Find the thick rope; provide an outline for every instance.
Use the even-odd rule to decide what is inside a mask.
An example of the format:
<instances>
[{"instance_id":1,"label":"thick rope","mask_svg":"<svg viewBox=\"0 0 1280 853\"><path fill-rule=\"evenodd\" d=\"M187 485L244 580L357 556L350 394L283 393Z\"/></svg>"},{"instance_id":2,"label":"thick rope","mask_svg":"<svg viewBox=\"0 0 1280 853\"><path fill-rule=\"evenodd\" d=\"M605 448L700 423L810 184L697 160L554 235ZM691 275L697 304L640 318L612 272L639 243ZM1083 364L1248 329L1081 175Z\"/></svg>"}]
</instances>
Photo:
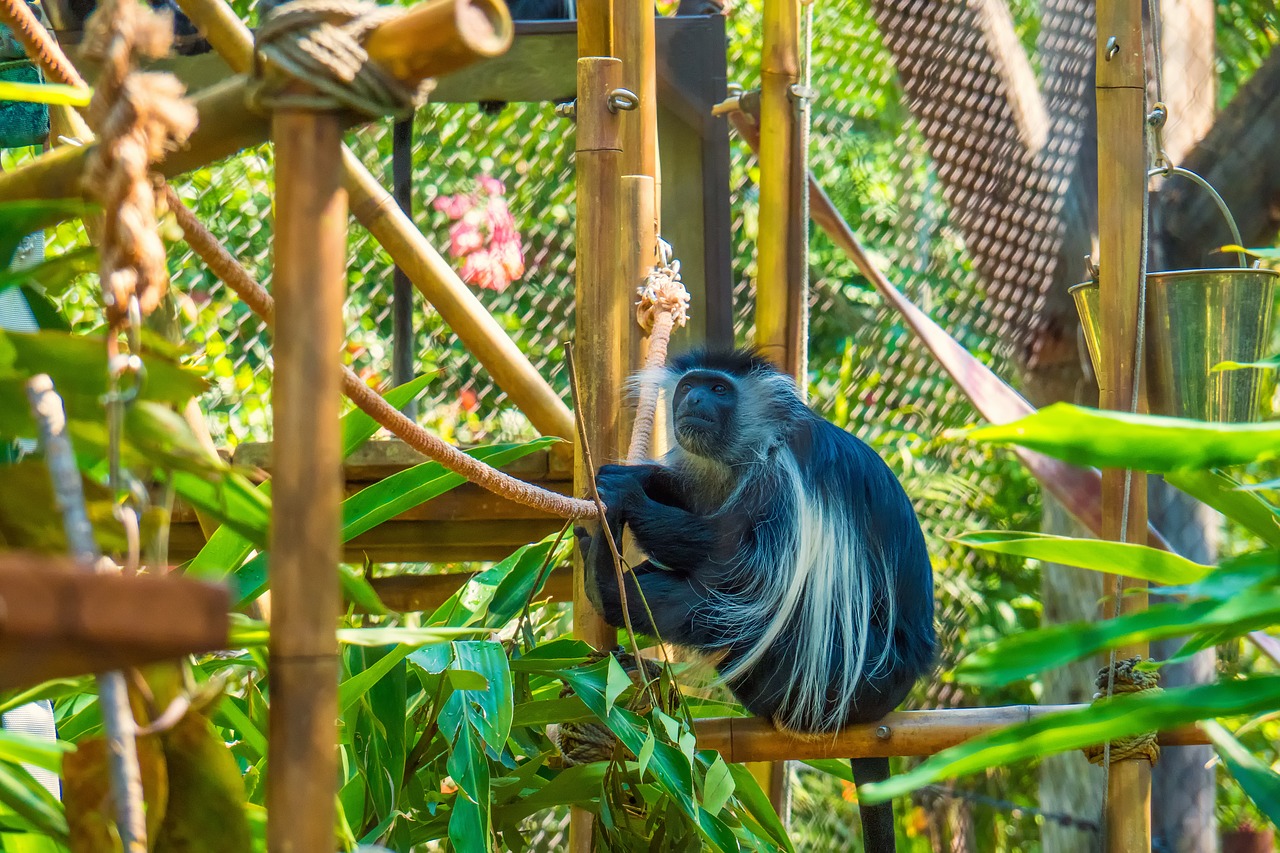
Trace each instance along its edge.
<instances>
[{"instance_id":1,"label":"thick rope","mask_svg":"<svg viewBox=\"0 0 1280 853\"><path fill-rule=\"evenodd\" d=\"M605 724L593 721L563 723L549 729L549 735L560 751L565 766L611 760L620 742ZM679 700L678 692L674 688L659 698L656 692L644 688L661 678L661 666L648 658L639 658L619 647L612 651L597 650L589 654L584 665L594 665L612 653L631 680L635 693L629 704L629 710L646 717L653 708L655 696L665 706L661 709L668 714L673 713ZM575 695L572 687L566 684L560 692L561 699ZM626 756L632 761L636 758L627 749Z\"/></svg>"},{"instance_id":2,"label":"thick rope","mask_svg":"<svg viewBox=\"0 0 1280 853\"><path fill-rule=\"evenodd\" d=\"M86 84L24 0L0 0L0 22L9 28L17 42L22 46L28 57L44 71L46 77L68 85L85 88Z\"/></svg>"},{"instance_id":3,"label":"thick rope","mask_svg":"<svg viewBox=\"0 0 1280 853\"><path fill-rule=\"evenodd\" d=\"M389 116L410 117L433 84L406 85L371 60L362 43L375 28L404 15L406 8L351 0L296 0L276 8L255 34L254 72L260 83L252 98L265 108L350 109L372 117Z\"/></svg>"},{"instance_id":4,"label":"thick rope","mask_svg":"<svg viewBox=\"0 0 1280 853\"><path fill-rule=\"evenodd\" d=\"M184 86L171 74L133 71L134 56L152 60L167 54L172 38L172 22L134 0L107 0L86 23L85 55L103 66L86 116L101 141L90 155L84 183L91 195L101 200L106 214L100 248L101 279L108 322L115 329L126 321L129 301L136 296L143 316L154 310L167 291L169 281L165 248L157 229L157 185L150 168L168 152L185 142L197 123L197 110L183 99Z\"/></svg>"},{"instance_id":5,"label":"thick rope","mask_svg":"<svg viewBox=\"0 0 1280 853\"><path fill-rule=\"evenodd\" d=\"M1136 669L1142 661L1141 656L1116 661L1110 666L1099 669L1095 684L1099 691L1094 697L1094 703L1107 701L1112 695L1152 691L1162 692L1158 685L1159 679L1158 673ZM1091 763L1105 766L1118 761L1144 758L1154 765L1158 760L1160 753L1157 732L1145 732L1084 748L1084 753Z\"/></svg>"},{"instance_id":6,"label":"thick rope","mask_svg":"<svg viewBox=\"0 0 1280 853\"><path fill-rule=\"evenodd\" d=\"M670 245L660 240L660 259L638 290L637 321L648 336L648 346L644 367L646 372L665 366L670 336L674 329L687 323L690 297L680 278L680 263L671 258ZM627 456L628 462L637 463L647 458L651 444L660 387L646 378L641 390Z\"/></svg>"},{"instance_id":7,"label":"thick rope","mask_svg":"<svg viewBox=\"0 0 1280 853\"><path fill-rule=\"evenodd\" d=\"M594 502L573 498L531 485L501 472L471 457L424 429L391 406L348 368L343 366L342 388L349 399L381 425L419 452L489 491L515 502L564 518L596 518L598 514ZM250 309L269 325L274 325L274 300L237 260L229 254L221 244L181 201L171 187L166 187L166 197L187 242L214 274L236 293Z\"/></svg>"}]
</instances>

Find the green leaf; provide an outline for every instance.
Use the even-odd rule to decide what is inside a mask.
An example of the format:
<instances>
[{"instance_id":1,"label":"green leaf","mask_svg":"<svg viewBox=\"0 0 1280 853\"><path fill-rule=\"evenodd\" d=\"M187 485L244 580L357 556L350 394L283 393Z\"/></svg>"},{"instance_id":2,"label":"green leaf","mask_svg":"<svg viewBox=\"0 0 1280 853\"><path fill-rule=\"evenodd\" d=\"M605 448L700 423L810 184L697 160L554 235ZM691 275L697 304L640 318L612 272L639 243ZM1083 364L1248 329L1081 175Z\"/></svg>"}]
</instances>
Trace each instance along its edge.
<instances>
[{"instance_id":1,"label":"green leaf","mask_svg":"<svg viewBox=\"0 0 1280 853\"><path fill-rule=\"evenodd\" d=\"M1216 718L1274 710L1280 702L1280 676L1269 676L1148 693L1128 694L1087 708L1049 715L988 734L940 752L908 772L883 782L859 787L859 801L869 804L879 803L937 781L1003 766L1018 761L1078 749L1121 737Z\"/></svg>"},{"instance_id":2,"label":"green leaf","mask_svg":"<svg viewBox=\"0 0 1280 853\"><path fill-rule=\"evenodd\" d=\"M12 810L34 830L50 836L63 843L67 843L68 827L62 805L21 766L0 764L0 802Z\"/></svg>"},{"instance_id":3,"label":"green leaf","mask_svg":"<svg viewBox=\"0 0 1280 853\"><path fill-rule=\"evenodd\" d=\"M0 101L11 101L80 107L88 106L94 92L90 88L51 83L28 83L0 80Z\"/></svg>"},{"instance_id":4,"label":"green leaf","mask_svg":"<svg viewBox=\"0 0 1280 853\"><path fill-rule=\"evenodd\" d=\"M0 267L7 267L21 241L30 233L54 226L66 219L83 217L92 207L79 200L0 201Z\"/></svg>"},{"instance_id":5,"label":"green leaf","mask_svg":"<svg viewBox=\"0 0 1280 853\"><path fill-rule=\"evenodd\" d=\"M981 443L1016 444L1077 465L1159 472L1232 466L1276 458L1280 451L1280 424L1272 422L1244 424L1217 424L1184 419L1103 411L1059 402L1012 423L979 428L968 433L970 439Z\"/></svg>"},{"instance_id":6,"label":"green leaf","mask_svg":"<svg viewBox=\"0 0 1280 853\"><path fill-rule=\"evenodd\" d=\"M652 733L649 733L645 740L641 749L637 754L638 773L643 778L656 746L656 742Z\"/></svg>"},{"instance_id":7,"label":"green leaf","mask_svg":"<svg viewBox=\"0 0 1280 853\"><path fill-rule=\"evenodd\" d=\"M474 635L476 631L472 629L458 629L430 626L417 628L390 626L363 628L338 628L337 635L339 642L350 645L368 647L395 644L402 644L412 650L435 644L443 644L457 638Z\"/></svg>"},{"instance_id":8,"label":"green leaf","mask_svg":"<svg viewBox=\"0 0 1280 853\"><path fill-rule=\"evenodd\" d=\"M498 752L502 749L510 733L513 714L513 685L505 651L500 643L487 641L461 641L453 643L458 668L478 673L488 682L486 691L465 691L467 699L480 714L472 720L486 745Z\"/></svg>"},{"instance_id":9,"label":"green leaf","mask_svg":"<svg viewBox=\"0 0 1280 853\"><path fill-rule=\"evenodd\" d=\"M548 725L595 720L594 716L576 695L563 698L543 699L521 702L515 706L512 725L517 728L544 727Z\"/></svg>"},{"instance_id":10,"label":"green leaf","mask_svg":"<svg viewBox=\"0 0 1280 853\"><path fill-rule=\"evenodd\" d=\"M1164 478L1166 482L1220 512L1245 527L1273 547L1280 548L1280 518L1269 504L1256 494L1243 490L1239 482L1224 474L1214 471L1180 471L1167 473Z\"/></svg>"},{"instance_id":11,"label":"green leaf","mask_svg":"<svg viewBox=\"0 0 1280 853\"><path fill-rule=\"evenodd\" d=\"M343 502L343 522L342 537L345 542L410 509L434 498L465 482L465 478L450 471L438 462L426 462L395 474L356 493ZM469 451L468 455L496 467L502 466L548 446L559 439L543 438L520 445L494 445Z\"/></svg>"},{"instance_id":12,"label":"green leaf","mask_svg":"<svg viewBox=\"0 0 1280 853\"><path fill-rule=\"evenodd\" d=\"M344 714L402 660L406 658L414 649L410 646L397 646L380 657L367 668L343 681L339 688L339 713Z\"/></svg>"},{"instance_id":13,"label":"green leaf","mask_svg":"<svg viewBox=\"0 0 1280 853\"><path fill-rule=\"evenodd\" d=\"M355 408L342 417L341 426L342 456L344 460L362 446L378 431L381 425L361 409ZM400 410L418 397L433 377L427 374L395 387L382 394L383 399L391 406Z\"/></svg>"},{"instance_id":14,"label":"green leaf","mask_svg":"<svg viewBox=\"0 0 1280 853\"><path fill-rule=\"evenodd\" d=\"M1258 361L1250 362L1223 361L1213 366L1210 372L1230 371L1234 370L1247 369L1275 370L1280 368L1280 353Z\"/></svg>"},{"instance_id":15,"label":"green leaf","mask_svg":"<svg viewBox=\"0 0 1280 853\"><path fill-rule=\"evenodd\" d=\"M1185 584L1200 580L1213 571L1213 567L1199 564L1175 554L1141 545L1090 539L1082 539L1027 532L985 531L963 534L952 539L958 544L979 550L1008 554L1164 584Z\"/></svg>"},{"instance_id":16,"label":"green leaf","mask_svg":"<svg viewBox=\"0 0 1280 853\"><path fill-rule=\"evenodd\" d=\"M339 574L344 598L357 606L366 613L376 615L385 615L390 612L385 606L378 595L361 570L344 563L339 565Z\"/></svg>"},{"instance_id":17,"label":"green leaf","mask_svg":"<svg viewBox=\"0 0 1280 853\"><path fill-rule=\"evenodd\" d=\"M1208 601L1182 602L1155 605L1143 611L1098 623L1070 623L1012 636L995 644L978 649L964 659L956 669L957 680L976 685L1001 685L1053 667L1063 665L1101 650L1137 642L1170 638L1213 629L1229 629L1235 637L1280 621L1280 591L1269 590L1238 596L1224 602Z\"/></svg>"},{"instance_id":18,"label":"green leaf","mask_svg":"<svg viewBox=\"0 0 1280 853\"><path fill-rule=\"evenodd\" d=\"M782 850L795 851L787 831L768 797L760 787L758 782L746 766L738 764L730 764L729 770L735 785L734 795L747 811ZM851 768L847 761L831 762L842 764L851 774Z\"/></svg>"},{"instance_id":19,"label":"green leaf","mask_svg":"<svg viewBox=\"0 0 1280 853\"><path fill-rule=\"evenodd\" d=\"M1268 765L1247 750L1226 728L1216 721L1205 721L1201 726L1213 743L1217 752L1232 775L1262 812L1270 819L1273 825L1280 826L1280 776Z\"/></svg>"},{"instance_id":20,"label":"green leaf","mask_svg":"<svg viewBox=\"0 0 1280 853\"><path fill-rule=\"evenodd\" d=\"M535 793L529 794L516 801L502 807L501 811L504 821L521 820L541 811L564 805L575 805L589 807L599 799L605 774L609 765L603 761L589 764L567 767L550 780Z\"/></svg>"},{"instance_id":21,"label":"green leaf","mask_svg":"<svg viewBox=\"0 0 1280 853\"><path fill-rule=\"evenodd\" d=\"M240 474L228 471L221 476L209 478L180 471L174 473L172 480L176 493L194 507L210 514L258 548L265 548L268 540L271 510L268 498ZM206 561L193 576L205 579L222 579L236 567L230 565L210 566Z\"/></svg>"},{"instance_id":22,"label":"green leaf","mask_svg":"<svg viewBox=\"0 0 1280 853\"><path fill-rule=\"evenodd\" d=\"M611 654L606 658L608 665L606 672L605 699L605 709L611 709L619 696L627 689L633 686L631 678L618 661L615 655Z\"/></svg>"},{"instance_id":23,"label":"green leaf","mask_svg":"<svg viewBox=\"0 0 1280 853\"><path fill-rule=\"evenodd\" d=\"M97 270L99 258L96 248L91 246L79 248L48 258L38 264L20 269L0 269L0 290L13 286L36 286L48 296L58 296L80 276Z\"/></svg>"},{"instance_id":24,"label":"green leaf","mask_svg":"<svg viewBox=\"0 0 1280 853\"><path fill-rule=\"evenodd\" d=\"M50 741L43 738L12 731L0 729L0 760L16 764L30 764L56 773L61 771L62 755L75 748L72 744L60 741Z\"/></svg>"},{"instance_id":25,"label":"green leaf","mask_svg":"<svg viewBox=\"0 0 1280 853\"><path fill-rule=\"evenodd\" d=\"M717 754L707 771L703 787L703 794L702 805L712 814L718 814L733 795L735 788L735 783L727 765L721 756Z\"/></svg>"}]
</instances>

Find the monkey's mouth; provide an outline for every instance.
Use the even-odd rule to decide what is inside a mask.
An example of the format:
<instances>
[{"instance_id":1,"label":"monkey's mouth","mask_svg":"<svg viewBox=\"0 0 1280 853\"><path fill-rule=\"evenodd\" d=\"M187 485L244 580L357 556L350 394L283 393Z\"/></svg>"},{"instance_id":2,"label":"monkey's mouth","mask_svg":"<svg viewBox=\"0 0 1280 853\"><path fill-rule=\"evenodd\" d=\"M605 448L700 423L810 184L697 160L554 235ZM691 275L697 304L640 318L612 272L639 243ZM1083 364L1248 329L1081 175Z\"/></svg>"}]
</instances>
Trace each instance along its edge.
<instances>
[{"instance_id":1,"label":"monkey's mouth","mask_svg":"<svg viewBox=\"0 0 1280 853\"><path fill-rule=\"evenodd\" d=\"M686 414L681 417L677 426L677 432L685 431L704 432L714 429L716 425L711 419L696 415L692 415Z\"/></svg>"}]
</instances>

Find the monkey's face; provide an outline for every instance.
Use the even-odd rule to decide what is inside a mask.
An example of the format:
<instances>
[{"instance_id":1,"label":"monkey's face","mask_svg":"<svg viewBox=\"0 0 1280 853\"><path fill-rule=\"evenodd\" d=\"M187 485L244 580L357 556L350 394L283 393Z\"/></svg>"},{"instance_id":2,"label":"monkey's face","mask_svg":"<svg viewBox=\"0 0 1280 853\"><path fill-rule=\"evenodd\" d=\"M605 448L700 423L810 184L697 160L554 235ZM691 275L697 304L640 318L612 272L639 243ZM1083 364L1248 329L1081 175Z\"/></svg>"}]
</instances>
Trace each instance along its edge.
<instances>
[{"instance_id":1,"label":"monkey's face","mask_svg":"<svg viewBox=\"0 0 1280 853\"><path fill-rule=\"evenodd\" d=\"M693 370L684 374L678 383L672 401L673 422L677 441L687 452L703 457L720 458L731 450L735 416L739 403L739 394L736 382L728 374L710 370Z\"/></svg>"}]
</instances>

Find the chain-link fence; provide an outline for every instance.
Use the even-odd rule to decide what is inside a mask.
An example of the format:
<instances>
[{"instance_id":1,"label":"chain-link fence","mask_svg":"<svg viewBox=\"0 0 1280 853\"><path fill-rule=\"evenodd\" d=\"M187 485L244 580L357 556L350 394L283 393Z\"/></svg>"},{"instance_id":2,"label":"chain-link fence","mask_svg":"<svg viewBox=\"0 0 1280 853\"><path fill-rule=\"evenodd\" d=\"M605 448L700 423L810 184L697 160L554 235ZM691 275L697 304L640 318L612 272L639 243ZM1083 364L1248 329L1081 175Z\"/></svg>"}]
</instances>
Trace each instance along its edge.
<instances>
[{"instance_id":1,"label":"chain-link fence","mask_svg":"<svg viewBox=\"0 0 1280 853\"><path fill-rule=\"evenodd\" d=\"M984 528L1031 528L1038 522L1038 490L1008 454L975 449L946 435L976 420L974 409L857 271L824 236L815 233L811 249L810 393L818 410L878 448L903 479L918 508L935 556L943 676L922 687L916 705L943 706L1035 700L1026 687L976 697L945 676L961 650L1039 622L1038 578L1019 563L975 555L948 543L957 533ZM966 149L974 163L947 162L935 127L919 117L919 91L896 70L895 56L913 49L899 29L888 47L881 36L886 9L866 0L832 0L815 4L811 169L893 282L975 354L1003 375L1010 375L1041 295L1032 285L1014 295L994 289L982 258L1016 263L975 235L967 205L984 193L1012 192L980 160L986 151ZM562 345L573 332L574 212L572 123L554 115L552 104L511 104L497 112L474 105L430 104L414 120L412 217L551 384L568 398ZM265 327L178 242L170 258L186 325L184 339L214 384L204 401L214 439L224 446L270 438L271 354ZM451 440L482 441L532 435L532 428L430 307L415 296L413 311L415 370L433 376L420 409L423 423ZM903 827L918 849L1027 850L1044 818L1006 802L1036 803L1035 776L1025 767L976 779L967 798L934 790L905 809ZM270 287L272 153L265 145L183 178L174 187L236 256ZM393 267L387 254L356 224L349 242L346 361L369 383L391 381ZM800 850L855 850L856 807L849 787L802 765L795 770L794 832ZM758 166L745 145L734 142L732 172L736 335L751 339ZM1011 2L1008 29L1031 57L1032 81L1050 61L1091 64L1091 58L1070 53L1080 42L1051 42L1055 57L1035 52L1038 37L1065 4ZM742 0L728 19L730 80L752 86L759 73L760 2ZM348 142L373 173L391 184L391 126L382 122L351 133ZM934 116L957 123L962 97L991 98L976 87L962 92L937 91ZM929 26L955 26L955 39L973 38L961 19L967 4L935 4L943 17ZM538 849L560 849L562 823L544 823L532 843ZM1054 243L1024 221L1034 245L1015 246L1022 261ZM1204 92L1203 72L1194 80L1166 77L1165 86ZM960 198L956 168L983 177ZM925 16L922 4L897 4L892 13ZM964 79L994 79L991 69L978 67ZM1017 134L987 122L985 134ZM1073 150L1053 153L1065 162Z\"/></svg>"}]
</instances>

